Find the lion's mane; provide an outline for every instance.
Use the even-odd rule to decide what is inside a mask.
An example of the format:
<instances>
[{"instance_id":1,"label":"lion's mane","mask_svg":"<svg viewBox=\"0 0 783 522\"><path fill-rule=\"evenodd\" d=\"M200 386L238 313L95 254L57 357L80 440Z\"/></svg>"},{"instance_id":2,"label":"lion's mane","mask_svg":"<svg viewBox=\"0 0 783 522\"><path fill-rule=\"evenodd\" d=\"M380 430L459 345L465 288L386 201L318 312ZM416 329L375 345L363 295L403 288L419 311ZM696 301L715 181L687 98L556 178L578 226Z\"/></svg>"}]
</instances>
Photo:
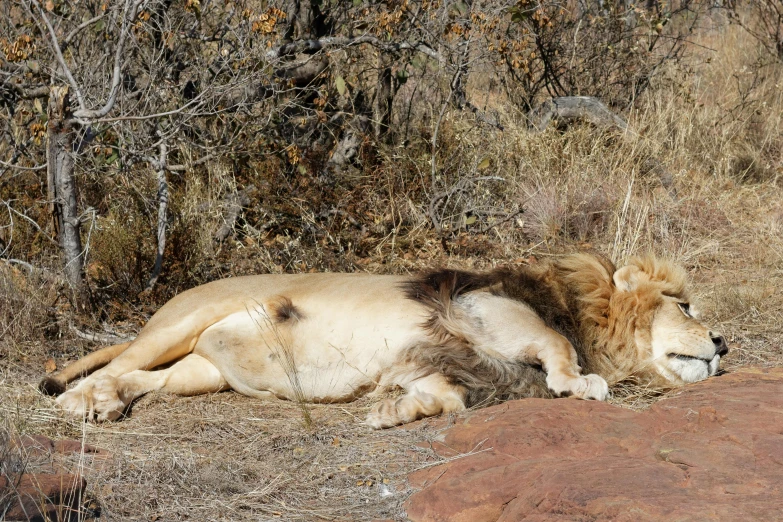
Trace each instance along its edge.
<instances>
[{"instance_id":1,"label":"lion's mane","mask_svg":"<svg viewBox=\"0 0 783 522\"><path fill-rule=\"evenodd\" d=\"M651 366L648 353L640 353L637 342L649 345L652 319L663 295L685 300L686 275L683 270L668 261L648 256L631 259L629 265L637 267L644 275L633 288L626 291L619 290L612 279L617 267L606 258L591 254L575 254L512 268L503 268L484 273L475 273L448 269L431 271L405 284L407 297L422 303L430 309L431 314L426 324L431 342L413 347L406 352L405 362L419 367L422 374L441 373L453 383L467 388L467 406L523 397L550 397L545 372L539 367L521 362L499 358L475 348L469 324L454 305L461 295L474 291L487 291L525 303L533 309L547 325L568 339L574 347L584 373L598 373L610 384L637 379L659 386L665 385Z\"/></svg>"}]
</instances>

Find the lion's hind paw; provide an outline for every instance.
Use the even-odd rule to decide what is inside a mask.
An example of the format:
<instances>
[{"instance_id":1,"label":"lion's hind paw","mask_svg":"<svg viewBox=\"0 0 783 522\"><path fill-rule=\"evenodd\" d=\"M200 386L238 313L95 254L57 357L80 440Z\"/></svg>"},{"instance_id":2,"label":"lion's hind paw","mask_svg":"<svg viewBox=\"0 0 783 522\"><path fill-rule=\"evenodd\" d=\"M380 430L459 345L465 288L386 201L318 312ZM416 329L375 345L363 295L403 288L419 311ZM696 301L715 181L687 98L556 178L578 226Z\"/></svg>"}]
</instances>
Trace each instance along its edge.
<instances>
[{"instance_id":1,"label":"lion's hind paw","mask_svg":"<svg viewBox=\"0 0 783 522\"><path fill-rule=\"evenodd\" d=\"M120 399L117 389L117 378L110 376L101 376L93 379L85 380L73 389L64 393L57 398L56 402L67 414L89 420L104 421L115 421L123 414L127 404Z\"/></svg>"}]
</instances>

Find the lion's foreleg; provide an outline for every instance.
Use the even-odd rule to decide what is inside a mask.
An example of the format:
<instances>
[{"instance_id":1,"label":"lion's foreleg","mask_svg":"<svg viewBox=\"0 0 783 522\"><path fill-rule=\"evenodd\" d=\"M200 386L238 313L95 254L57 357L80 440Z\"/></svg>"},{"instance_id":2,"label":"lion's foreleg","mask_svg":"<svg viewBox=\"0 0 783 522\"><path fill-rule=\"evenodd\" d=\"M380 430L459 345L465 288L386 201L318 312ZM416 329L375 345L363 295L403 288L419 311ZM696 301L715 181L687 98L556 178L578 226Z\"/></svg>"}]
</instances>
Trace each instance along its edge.
<instances>
[{"instance_id":1,"label":"lion's foreleg","mask_svg":"<svg viewBox=\"0 0 783 522\"><path fill-rule=\"evenodd\" d=\"M552 331L552 338L537 352L537 358L547 373L546 381L550 390L558 396L573 396L584 399L604 400L608 394L608 386L605 380L597 374L581 375L577 355L572 345L564 338Z\"/></svg>"},{"instance_id":2,"label":"lion's foreleg","mask_svg":"<svg viewBox=\"0 0 783 522\"><path fill-rule=\"evenodd\" d=\"M464 388L450 384L445 377L439 374L434 374L415 380L406 386L407 394L397 399L385 399L374 405L367 418L367 424L376 429L385 428L414 421L421 418L450 412L461 411L465 409L464 397L465 393Z\"/></svg>"}]
</instances>

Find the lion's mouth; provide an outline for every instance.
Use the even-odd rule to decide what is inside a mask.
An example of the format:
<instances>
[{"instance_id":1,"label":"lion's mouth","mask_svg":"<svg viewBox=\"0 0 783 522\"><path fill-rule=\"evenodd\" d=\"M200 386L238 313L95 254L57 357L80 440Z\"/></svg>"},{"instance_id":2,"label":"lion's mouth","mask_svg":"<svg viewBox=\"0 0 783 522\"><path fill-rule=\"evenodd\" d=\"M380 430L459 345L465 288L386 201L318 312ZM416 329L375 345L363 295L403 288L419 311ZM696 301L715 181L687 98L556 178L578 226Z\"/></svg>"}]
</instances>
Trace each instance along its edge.
<instances>
[{"instance_id":1,"label":"lion's mouth","mask_svg":"<svg viewBox=\"0 0 783 522\"><path fill-rule=\"evenodd\" d=\"M687 382L694 382L712 376L717 375L720 371L720 363L721 359L720 355L715 354L712 358L708 358L682 354L670 353L666 355L670 360L672 359L685 362L686 366L677 371L683 378ZM682 373L688 365L689 361L698 361L704 363L707 371L705 375L699 378L688 378ZM697 371L696 368L690 365L691 371ZM700 368L705 368L703 367L697 366Z\"/></svg>"},{"instance_id":2,"label":"lion's mouth","mask_svg":"<svg viewBox=\"0 0 783 522\"><path fill-rule=\"evenodd\" d=\"M670 358L674 358L687 361L694 360L698 360L703 362L708 365L712 362L714 358L706 358L695 356L688 355L682 354L670 353L666 355Z\"/></svg>"}]
</instances>

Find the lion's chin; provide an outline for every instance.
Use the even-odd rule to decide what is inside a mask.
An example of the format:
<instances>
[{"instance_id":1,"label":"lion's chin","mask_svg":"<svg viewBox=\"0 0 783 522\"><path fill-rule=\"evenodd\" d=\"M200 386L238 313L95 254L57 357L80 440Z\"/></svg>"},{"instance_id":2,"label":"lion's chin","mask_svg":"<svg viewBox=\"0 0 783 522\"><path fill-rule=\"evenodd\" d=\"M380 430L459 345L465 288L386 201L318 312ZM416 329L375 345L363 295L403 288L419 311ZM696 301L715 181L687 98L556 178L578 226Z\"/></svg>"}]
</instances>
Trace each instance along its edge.
<instances>
[{"instance_id":1,"label":"lion's chin","mask_svg":"<svg viewBox=\"0 0 783 522\"><path fill-rule=\"evenodd\" d=\"M708 362L704 360L696 359L685 360L675 359L669 360L667 365L658 365L658 371L663 377L671 382L678 382L684 384L692 383L704 380L719 373L720 371L720 356L716 355Z\"/></svg>"},{"instance_id":2,"label":"lion's chin","mask_svg":"<svg viewBox=\"0 0 783 522\"><path fill-rule=\"evenodd\" d=\"M709 376L714 376L720 372L720 364L721 358L719 355L715 355L708 365L709 372Z\"/></svg>"},{"instance_id":3,"label":"lion's chin","mask_svg":"<svg viewBox=\"0 0 783 522\"><path fill-rule=\"evenodd\" d=\"M684 383L692 383L704 380L714 375L719 371L720 361L720 356L716 355L708 362L702 360L672 361L674 368L672 368Z\"/></svg>"}]
</instances>

